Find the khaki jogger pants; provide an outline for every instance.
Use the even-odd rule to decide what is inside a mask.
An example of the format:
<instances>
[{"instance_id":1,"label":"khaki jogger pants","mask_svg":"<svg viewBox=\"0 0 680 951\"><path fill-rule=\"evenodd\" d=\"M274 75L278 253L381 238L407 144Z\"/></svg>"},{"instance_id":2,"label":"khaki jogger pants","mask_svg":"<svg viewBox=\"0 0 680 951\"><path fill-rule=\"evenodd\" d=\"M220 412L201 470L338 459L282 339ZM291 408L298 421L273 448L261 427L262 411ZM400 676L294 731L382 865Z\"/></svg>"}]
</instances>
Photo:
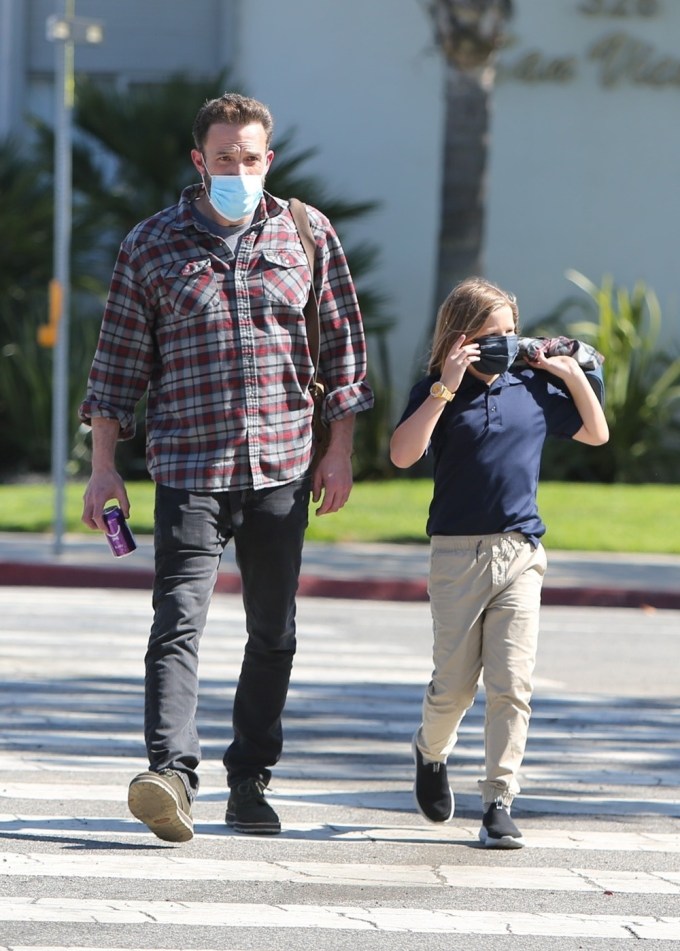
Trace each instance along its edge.
<instances>
[{"instance_id":1,"label":"khaki jogger pants","mask_svg":"<svg viewBox=\"0 0 680 951\"><path fill-rule=\"evenodd\" d=\"M536 659L541 588L546 568L546 555L541 545L534 549L522 534L514 533L477 536L433 536L431 540L429 587L434 635L432 679L424 695L421 726L417 736L417 744L426 761L445 762L456 742L461 721L474 700L481 671L486 695L485 736L485 778L479 782L484 804L499 798L508 806L520 789L517 776L524 755L531 709L532 677Z\"/></svg>"}]
</instances>

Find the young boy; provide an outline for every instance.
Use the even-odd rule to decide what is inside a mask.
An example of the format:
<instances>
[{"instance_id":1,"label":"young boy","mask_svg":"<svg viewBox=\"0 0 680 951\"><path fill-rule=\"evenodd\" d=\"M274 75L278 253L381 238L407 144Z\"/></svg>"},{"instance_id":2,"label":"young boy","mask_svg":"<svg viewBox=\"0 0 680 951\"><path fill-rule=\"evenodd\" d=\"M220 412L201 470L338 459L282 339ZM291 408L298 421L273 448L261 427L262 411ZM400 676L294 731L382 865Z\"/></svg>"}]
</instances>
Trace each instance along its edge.
<instances>
[{"instance_id":1,"label":"young boy","mask_svg":"<svg viewBox=\"0 0 680 951\"><path fill-rule=\"evenodd\" d=\"M446 760L456 743L460 722L473 703L481 671L486 693L485 746L485 778L479 782L484 807L479 838L486 847L519 848L525 844L509 810L520 789L517 778L526 745L537 643L540 593L547 560L540 539L545 531L536 502L541 454L546 436L555 435L598 446L608 441L608 429L602 408L581 368L572 357L537 354L528 366L513 368L518 349L518 310L515 297L481 278L470 278L457 285L439 309L428 375L413 387L407 407L390 443L392 463L403 469L413 465L431 447L434 459L434 491L426 530L431 539L429 586L434 636L432 679L424 694L421 724L412 741L416 768L415 797L419 812L431 822L447 822L454 814L454 798L447 780Z\"/></svg>"}]
</instances>

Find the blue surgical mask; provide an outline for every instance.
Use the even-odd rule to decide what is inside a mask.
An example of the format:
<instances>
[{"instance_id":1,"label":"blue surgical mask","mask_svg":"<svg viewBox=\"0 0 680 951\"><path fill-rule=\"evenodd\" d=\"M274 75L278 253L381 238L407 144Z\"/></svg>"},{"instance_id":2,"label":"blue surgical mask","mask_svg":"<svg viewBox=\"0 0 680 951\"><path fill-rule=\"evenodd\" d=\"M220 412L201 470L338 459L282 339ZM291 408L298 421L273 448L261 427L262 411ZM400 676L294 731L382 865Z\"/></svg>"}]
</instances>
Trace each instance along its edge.
<instances>
[{"instance_id":1,"label":"blue surgical mask","mask_svg":"<svg viewBox=\"0 0 680 951\"><path fill-rule=\"evenodd\" d=\"M519 343L519 337L515 334L508 335L492 335L480 338L475 341L480 346L480 359L472 364L475 370L485 375L496 375L507 371L517 357Z\"/></svg>"},{"instance_id":2,"label":"blue surgical mask","mask_svg":"<svg viewBox=\"0 0 680 951\"><path fill-rule=\"evenodd\" d=\"M210 177L210 188L206 189L210 203L220 216L229 221L236 222L251 217L263 196L263 178L259 175L215 175Z\"/></svg>"}]
</instances>

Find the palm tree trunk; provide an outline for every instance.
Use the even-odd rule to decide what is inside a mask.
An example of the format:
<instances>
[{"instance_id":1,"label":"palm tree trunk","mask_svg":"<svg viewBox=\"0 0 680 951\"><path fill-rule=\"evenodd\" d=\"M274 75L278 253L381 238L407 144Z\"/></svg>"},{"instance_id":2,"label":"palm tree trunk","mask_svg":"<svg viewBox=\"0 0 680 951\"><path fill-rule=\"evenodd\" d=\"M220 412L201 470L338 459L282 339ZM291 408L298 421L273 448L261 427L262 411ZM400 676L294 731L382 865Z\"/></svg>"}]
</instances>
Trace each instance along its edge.
<instances>
[{"instance_id":1,"label":"palm tree trunk","mask_svg":"<svg viewBox=\"0 0 680 951\"><path fill-rule=\"evenodd\" d=\"M493 67L488 65L478 70L464 72L449 63L446 72L446 122L445 129L438 260L437 266L435 310L457 282L466 277L483 271L484 216L491 91L493 87Z\"/></svg>"}]
</instances>

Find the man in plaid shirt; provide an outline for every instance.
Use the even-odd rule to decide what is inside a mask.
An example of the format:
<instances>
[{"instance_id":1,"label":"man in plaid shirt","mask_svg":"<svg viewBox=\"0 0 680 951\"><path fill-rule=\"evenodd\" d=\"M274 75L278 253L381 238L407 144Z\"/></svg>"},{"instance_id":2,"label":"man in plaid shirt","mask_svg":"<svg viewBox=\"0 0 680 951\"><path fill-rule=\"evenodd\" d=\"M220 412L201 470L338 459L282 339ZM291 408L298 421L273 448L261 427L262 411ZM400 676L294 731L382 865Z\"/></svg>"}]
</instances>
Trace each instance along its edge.
<instances>
[{"instance_id":1,"label":"man in plaid shirt","mask_svg":"<svg viewBox=\"0 0 680 951\"><path fill-rule=\"evenodd\" d=\"M325 456L311 474L313 402L308 389L314 375L303 311L313 278L287 203L262 191L271 160L272 117L266 105L229 92L204 104L194 122L192 160L203 181L184 190L179 203L138 224L123 241L116 264L80 419L92 426L92 474L84 496L83 522L90 527L105 530L102 513L108 499L117 499L127 518L130 504L115 462L116 441L133 436L135 406L147 390L147 465L156 486L154 616L146 657L145 738L151 768L130 782L130 811L163 840L184 842L194 835L190 808L198 790L199 745L196 728L198 646L224 545L233 537L241 576L248 637L233 707L233 740L223 756L230 790L225 822L238 832L269 834L280 832L280 820L263 795L282 750L281 721L295 649L295 601L310 494L320 515L338 511L348 499L352 484L351 453L355 414L371 407L374 398L365 380L365 340L355 291L342 247L328 219L315 208L307 207L316 246L314 277L321 322L319 372L328 389L323 408L331 439Z\"/></svg>"}]
</instances>

